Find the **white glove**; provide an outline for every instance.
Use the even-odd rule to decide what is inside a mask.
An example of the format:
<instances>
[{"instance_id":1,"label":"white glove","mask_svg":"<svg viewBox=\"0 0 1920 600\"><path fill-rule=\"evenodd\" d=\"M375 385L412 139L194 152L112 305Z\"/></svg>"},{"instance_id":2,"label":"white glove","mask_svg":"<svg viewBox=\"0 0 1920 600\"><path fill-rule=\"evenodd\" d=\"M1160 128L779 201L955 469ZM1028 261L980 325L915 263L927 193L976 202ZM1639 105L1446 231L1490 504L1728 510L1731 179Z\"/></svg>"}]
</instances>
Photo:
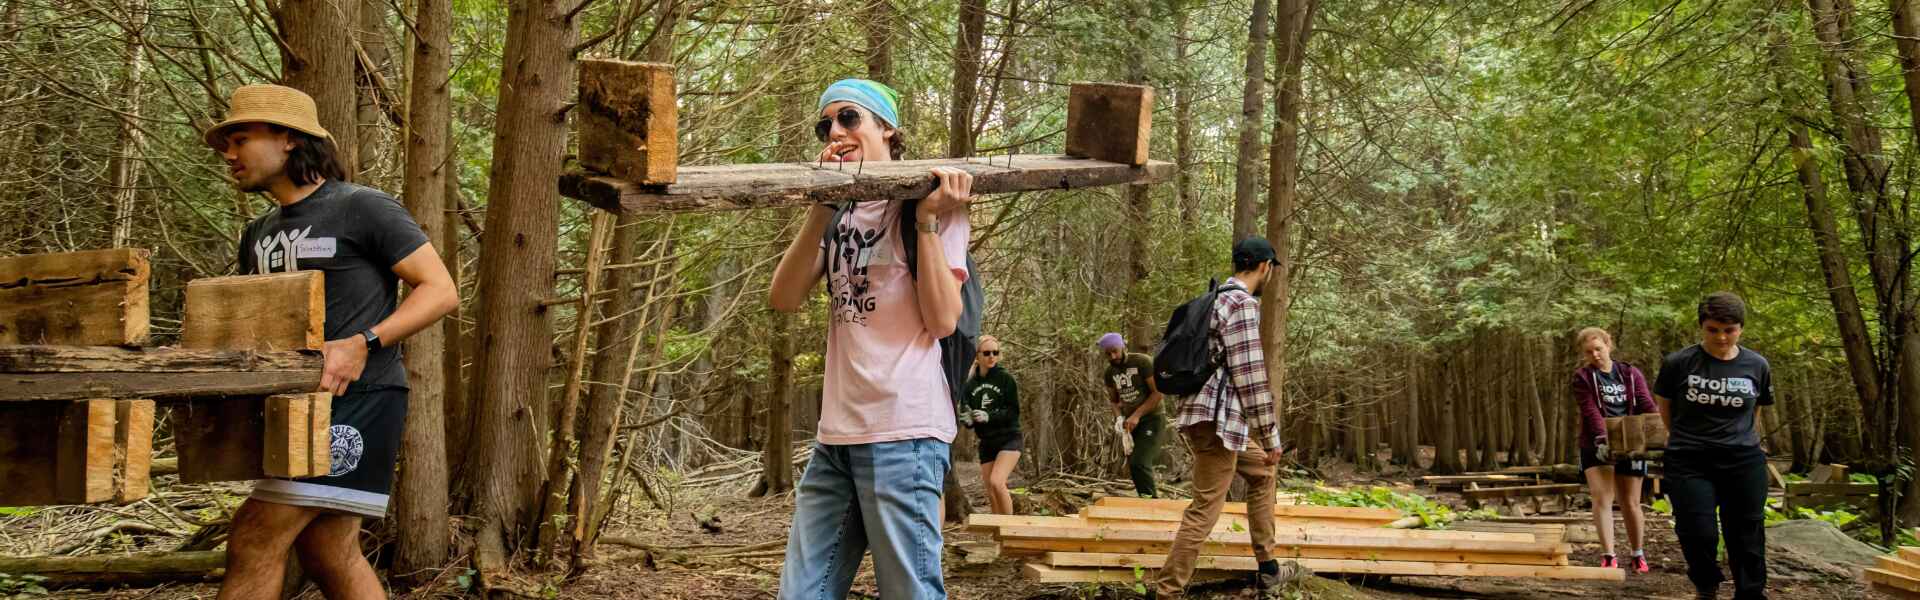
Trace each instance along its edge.
<instances>
[{"instance_id":1,"label":"white glove","mask_svg":"<svg viewBox=\"0 0 1920 600\"><path fill-rule=\"evenodd\" d=\"M1113 428L1119 435L1124 454L1130 455L1131 453L1133 444L1130 433L1125 429L1125 417L1116 415Z\"/></svg>"},{"instance_id":2,"label":"white glove","mask_svg":"<svg viewBox=\"0 0 1920 600\"><path fill-rule=\"evenodd\" d=\"M957 420L962 426L972 427L973 423L972 418L972 412L961 410L957 416Z\"/></svg>"},{"instance_id":3,"label":"white glove","mask_svg":"<svg viewBox=\"0 0 1920 600\"><path fill-rule=\"evenodd\" d=\"M988 414L983 410L975 409L971 414L973 422L977 425L986 423L990 420Z\"/></svg>"}]
</instances>

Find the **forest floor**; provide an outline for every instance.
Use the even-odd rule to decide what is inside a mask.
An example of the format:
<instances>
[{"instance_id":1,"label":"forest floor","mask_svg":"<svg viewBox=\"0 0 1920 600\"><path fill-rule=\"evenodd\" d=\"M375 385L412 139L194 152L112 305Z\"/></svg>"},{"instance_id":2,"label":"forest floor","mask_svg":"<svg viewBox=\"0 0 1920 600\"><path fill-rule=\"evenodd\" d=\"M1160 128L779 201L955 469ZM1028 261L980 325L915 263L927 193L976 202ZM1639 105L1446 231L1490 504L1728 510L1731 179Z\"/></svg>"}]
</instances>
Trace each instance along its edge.
<instances>
[{"instance_id":1,"label":"forest floor","mask_svg":"<svg viewBox=\"0 0 1920 600\"><path fill-rule=\"evenodd\" d=\"M792 494L750 499L736 485L684 491L662 501L669 509L634 510L620 516L610 525L591 567L570 582L520 582L550 598L678 600L762 600L774 598L784 543L793 511ZM1520 600L1571 598L1692 599L1671 521L1651 514L1647 550L1653 570L1646 574L1629 573L1625 583L1559 580L1422 577L1332 579L1312 576L1296 584L1291 598L1352 599L1464 598ZM1016 558L968 559L963 548L991 544L991 538L952 524L946 530L948 549L944 560L950 597L961 600L1131 600L1143 597L1126 585L1039 584L1027 581ZM1800 569L1776 564L1769 592L1776 599L1851 599L1876 597L1854 578L1835 576L1845 570ZM1090 493L1111 493L1131 488L1126 482L1083 479L1030 482L1017 473L1012 486L1029 488L1017 501L1022 512L1059 514L1080 507L1061 505ZM105 591L55 591L51 597L126 600L212 598L217 588L210 584L180 584L152 588ZM1385 486L1459 504L1456 495L1409 487L1403 474L1387 478L1354 475L1350 465L1322 465L1319 474L1327 486ZM1195 586L1189 597L1209 600L1254 599L1252 588L1237 580ZM399 596L415 600L460 597L457 569L436 585ZM956 473L971 498L981 498L978 464L956 463ZM878 598L869 560L856 578L854 599ZM1596 565L1601 553L1598 544L1575 544L1572 562L1578 565ZM700 525L700 517L718 518L718 532ZM1048 485L1075 485L1072 494L1046 490ZM320 593L310 585L298 598L320 600ZM1824 551L1811 548L1806 554L1820 556Z\"/></svg>"}]
</instances>

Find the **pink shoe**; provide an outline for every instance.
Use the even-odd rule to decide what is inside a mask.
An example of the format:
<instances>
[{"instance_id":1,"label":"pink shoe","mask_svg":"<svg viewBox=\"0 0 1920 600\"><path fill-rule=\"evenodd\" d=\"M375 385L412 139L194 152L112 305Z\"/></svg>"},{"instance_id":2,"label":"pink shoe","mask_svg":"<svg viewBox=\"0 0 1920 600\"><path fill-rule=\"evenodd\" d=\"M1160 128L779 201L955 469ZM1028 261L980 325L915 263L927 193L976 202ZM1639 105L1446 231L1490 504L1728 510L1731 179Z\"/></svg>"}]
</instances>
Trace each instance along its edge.
<instances>
[{"instance_id":1,"label":"pink shoe","mask_svg":"<svg viewBox=\"0 0 1920 600\"><path fill-rule=\"evenodd\" d=\"M1614 554L1605 554L1601 556L1600 567L1603 568L1618 568L1618 561Z\"/></svg>"},{"instance_id":2,"label":"pink shoe","mask_svg":"<svg viewBox=\"0 0 1920 600\"><path fill-rule=\"evenodd\" d=\"M1644 555L1632 557L1632 570L1638 573L1648 573L1650 569L1649 564Z\"/></svg>"}]
</instances>

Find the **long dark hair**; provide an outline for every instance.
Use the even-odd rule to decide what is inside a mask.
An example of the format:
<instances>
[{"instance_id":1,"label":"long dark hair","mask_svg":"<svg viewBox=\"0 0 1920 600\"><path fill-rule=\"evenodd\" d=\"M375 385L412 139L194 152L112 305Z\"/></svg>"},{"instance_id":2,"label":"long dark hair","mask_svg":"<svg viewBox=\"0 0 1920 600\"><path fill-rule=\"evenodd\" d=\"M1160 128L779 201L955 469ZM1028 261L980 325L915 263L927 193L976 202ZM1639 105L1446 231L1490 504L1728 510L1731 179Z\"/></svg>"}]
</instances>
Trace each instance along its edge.
<instances>
[{"instance_id":1,"label":"long dark hair","mask_svg":"<svg viewBox=\"0 0 1920 600\"><path fill-rule=\"evenodd\" d=\"M296 186L304 186L324 179L346 182L351 181L340 161L337 147L331 139L314 136L298 130L269 124L273 130L286 133L295 146L289 153L285 168L286 175Z\"/></svg>"},{"instance_id":2,"label":"long dark hair","mask_svg":"<svg viewBox=\"0 0 1920 600\"><path fill-rule=\"evenodd\" d=\"M908 148L905 139L905 133L903 129L897 128L893 128L893 135L888 140L890 153L893 160L903 160Z\"/></svg>"}]
</instances>

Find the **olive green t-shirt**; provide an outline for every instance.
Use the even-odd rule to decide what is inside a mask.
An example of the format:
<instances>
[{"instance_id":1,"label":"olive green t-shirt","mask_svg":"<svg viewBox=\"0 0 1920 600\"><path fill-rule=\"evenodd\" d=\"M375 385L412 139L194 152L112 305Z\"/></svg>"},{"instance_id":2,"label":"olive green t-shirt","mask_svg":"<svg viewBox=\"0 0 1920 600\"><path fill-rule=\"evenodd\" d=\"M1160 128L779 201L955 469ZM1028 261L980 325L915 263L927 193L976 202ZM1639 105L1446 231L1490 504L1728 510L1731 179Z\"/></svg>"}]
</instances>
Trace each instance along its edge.
<instances>
[{"instance_id":1,"label":"olive green t-shirt","mask_svg":"<svg viewBox=\"0 0 1920 600\"><path fill-rule=\"evenodd\" d=\"M1105 384L1108 389L1115 391L1124 412L1130 414L1146 401L1151 391L1147 379L1153 375L1152 358L1146 354L1136 353L1127 353L1119 365L1110 363L1105 373Z\"/></svg>"}]
</instances>

